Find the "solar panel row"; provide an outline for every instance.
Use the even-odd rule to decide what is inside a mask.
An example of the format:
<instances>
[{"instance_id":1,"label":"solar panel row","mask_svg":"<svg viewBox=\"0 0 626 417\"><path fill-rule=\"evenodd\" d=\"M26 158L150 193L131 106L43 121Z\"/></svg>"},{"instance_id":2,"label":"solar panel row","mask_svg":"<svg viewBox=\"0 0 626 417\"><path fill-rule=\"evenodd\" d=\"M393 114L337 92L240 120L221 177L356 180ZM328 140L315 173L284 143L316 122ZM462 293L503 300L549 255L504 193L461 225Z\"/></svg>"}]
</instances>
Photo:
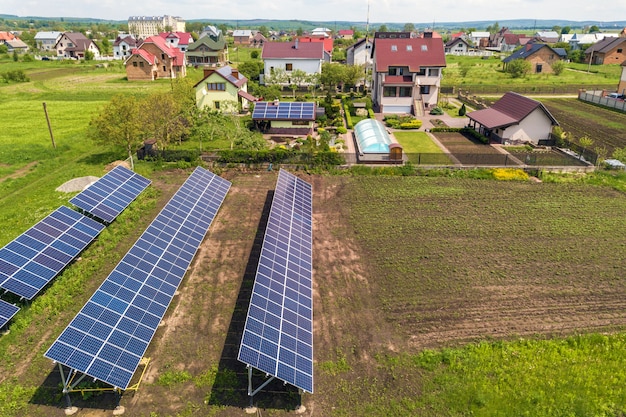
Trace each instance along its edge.
<instances>
[{"instance_id":1,"label":"solar panel row","mask_svg":"<svg viewBox=\"0 0 626 417\"><path fill-rule=\"evenodd\" d=\"M243 362L308 392L313 392L312 273L312 186L286 171L281 170L279 176L269 217L238 358Z\"/></svg>"},{"instance_id":2,"label":"solar panel row","mask_svg":"<svg viewBox=\"0 0 626 417\"><path fill-rule=\"evenodd\" d=\"M150 184L149 180L122 166L117 166L93 184L70 200L70 202L76 206L109 223L110 223Z\"/></svg>"},{"instance_id":3,"label":"solar panel row","mask_svg":"<svg viewBox=\"0 0 626 417\"><path fill-rule=\"evenodd\" d=\"M0 300L0 328L6 325L11 319L20 309L16 306L7 302Z\"/></svg>"},{"instance_id":4,"label":"solar panel row","mask_svg":"<svg viewBox=\"0 0 626 417\"><path fill-rule=\"evenodd\" d=\"M17 295L30 300L62 270L103 230L105 226L67 207L62 206L36 224L0 250L0 287Z\"/></svg>"},{"instance_id":5,"label":"solar panel row","mask_svg":"<svg viewBox=\"0 0 626 417\"><path fill-rule=\"evenodd\" d=\"M230 187L231 183L202 168L197 168L162 210L73 320L48 350L44 356L121 389L126 389L170 302Z\"/></svg>"},{"instance_id":6,"label":"solar panel row","mask_svg":"<svg viewBox=\"0 0 626 417\"><path fill-rule=\"evenodd\" d=\"M301 102L280 102L277 104L266 102L257 102L253 112L253 119L265 119L288 120L315 120L315 103Z\"/></svg>"}]
</instances>

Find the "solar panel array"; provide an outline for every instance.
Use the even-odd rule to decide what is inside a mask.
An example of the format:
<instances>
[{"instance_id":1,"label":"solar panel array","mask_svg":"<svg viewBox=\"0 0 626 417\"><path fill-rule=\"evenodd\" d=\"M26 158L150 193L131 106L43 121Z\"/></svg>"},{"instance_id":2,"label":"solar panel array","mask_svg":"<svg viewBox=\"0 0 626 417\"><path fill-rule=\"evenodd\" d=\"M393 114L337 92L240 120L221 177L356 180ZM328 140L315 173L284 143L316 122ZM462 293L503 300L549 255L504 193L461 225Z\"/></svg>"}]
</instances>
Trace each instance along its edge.
<instances>
[{"instance_id":1,"label":"solar panel array","mask_svg":"<svg viewBox=\"0 0 626 417\"><path fill-rule=\"evenodd\" d=\"M195 254L226 195L231 183L202 168L198 167L162 210L46 353L46 357L118 388L126 389Z\"/></svg>"},{"instance_id":2,"label":"solar panel array","mask_svg":"<svg viewBox=\"0 0 626 417\"><path fill-rule=\"evenodd\" d=\"M312 185L281 169L278 179L270 213L238 357L241 361L308 392L313 393L312 272Z\"/></svg>"},{"instance_id":3,"label":"solar panel array","mask_svg":"<svg viewBox=\"0 0 626 417\"><path fill-rule=\"evenodd\" d=\"M16 306L7 302L0 300L0 328L7 324L11 319L20 309Z\"/></svg>"},{"instance_id":4,"label":"solar panel array","mask_svg":"<svg viewBox=\"0 0 626 417\"><path fill-rule=\"evenodd\" d=\"M64 268L103 230L105 226L65 206L62 206L19 236L0 250L0 287L17 295L30 300L57 275Z\"/></svg>"},{"instance_id":5,"label":"solar panel array","mask_svg":"<svg viewBox=\"0 0 626 417\"><path fill-rule=\"evenodd\" d=\"M253 116L252 115L253 120L263 119L282 120L315 120L315 103L307 102L280 102L276 104L270 102L257 102L254 107Z\"/></svg>"},{"instance_id":6,"label":"solar panel array","mask_svg":"<svg viewBox=\"0 0 626 417\"><path fill-rule=\"evenodd\" d=\"M93 184L70 200L71 203L80 208L109 223L110 223L150 184L149 180L122 166L117 166Z\"/></svg>"}]
</instances>

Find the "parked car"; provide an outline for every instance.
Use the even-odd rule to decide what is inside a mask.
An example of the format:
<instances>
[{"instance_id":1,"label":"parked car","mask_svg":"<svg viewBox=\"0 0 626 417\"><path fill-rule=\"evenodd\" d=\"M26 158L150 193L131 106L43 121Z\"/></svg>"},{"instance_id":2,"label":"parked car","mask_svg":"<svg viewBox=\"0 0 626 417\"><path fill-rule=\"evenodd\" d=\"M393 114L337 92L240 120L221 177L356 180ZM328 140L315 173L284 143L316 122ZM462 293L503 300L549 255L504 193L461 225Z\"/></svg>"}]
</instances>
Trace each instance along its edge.
<instances>
[{"instance_id":1,"label":"parked car","mask_svg":"<svg viewBox=\"0 0 626 417\"><path fill-rule=\"evenodd\" d=\"M610 93L606 96L609 98L617 99L621 99L622 97L623 96L617 93Z\"/></svg>"}]
</instances>

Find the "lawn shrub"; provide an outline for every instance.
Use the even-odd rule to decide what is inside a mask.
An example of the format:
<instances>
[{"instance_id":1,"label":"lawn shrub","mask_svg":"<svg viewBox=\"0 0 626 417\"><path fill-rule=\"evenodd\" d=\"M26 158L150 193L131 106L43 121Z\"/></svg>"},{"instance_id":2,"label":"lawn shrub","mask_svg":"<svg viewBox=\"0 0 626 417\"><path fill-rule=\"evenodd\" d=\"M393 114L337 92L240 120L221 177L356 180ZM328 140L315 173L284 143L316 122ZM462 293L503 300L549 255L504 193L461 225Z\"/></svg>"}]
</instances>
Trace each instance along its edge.
<instances>
[{"instance_id":1,"label":"lawn shrub","mask_svg":"<svg viewBox=\"0 0 626 417\"><path fill-rule=\"evenodd\" d=\"M375 119L375 114L372 108L368 108L370 109L367 109L368 113L368 117L372 119Z\"/></svg>"},{"instance_id":2,"label":"lawn shrub","mask_svg":"<svg viewBox=\"0 0 626 417\"><path fill-rule=\"evenodd\" d=\"M337 133L339 134L343 134L347 133L347 129L344 127L338 127L336 130Z\"/></svg>"},{"instance_id":3,"label":"lawn shrub","mask_svg":"<svg viewBox=\"0 0 626 417\"><path fill-rule=\"evenodd\" d=\"M422 125L422 121L420 120L415 119L413 120L408 122L400 123L399 129L419 129Z\"/></svg>"},{"instance_id":4,"label":"lawn shrub","mask_svg":"<svg viewBox=\"0 0 626 417\"><path fill-rule=\"evenodd\" d=\"M429 114L434 115L443 115L444 113L443 109L437 106L437 107L432 108L429 113Z\"/></svg>"},{"instance_id":5,"label":"lawn shrub","mask_svg":"<svg viewBox=\"0 0 626 417\"><path fill-rule=\"evenodd\" d=\"M353 128L353 124L352 120L349 106L346 103L344 106L346 122L346 125L348 129L352 129Z\"/></svg>"},{"instance_id":6,"label":"lawn shrub","mask_svg":"<svg viewBox=\"0 0 626 417\"><path fill-rule=\"evenodd\" d=\"M415 119L411 116L405 115L401 116L394 114L390 115L385 115L384 120L386 125L394 129L418 129L422 126L422 121Z\"/></svg>"}]
</instances>

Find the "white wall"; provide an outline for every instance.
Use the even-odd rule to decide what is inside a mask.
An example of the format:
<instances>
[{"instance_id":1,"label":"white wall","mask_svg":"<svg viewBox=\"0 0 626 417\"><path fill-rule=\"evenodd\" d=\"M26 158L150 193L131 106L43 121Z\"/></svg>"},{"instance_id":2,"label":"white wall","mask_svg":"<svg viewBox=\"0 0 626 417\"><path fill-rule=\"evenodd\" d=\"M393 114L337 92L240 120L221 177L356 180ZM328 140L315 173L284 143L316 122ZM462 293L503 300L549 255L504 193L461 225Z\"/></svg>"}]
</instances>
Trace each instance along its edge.
<instances>
[{"instance_id":1,"label":"white wall","mask_svg":"<svg viewBox=\"0 0 626 417\"><path fill-rule=\"evenodd\" d=\"M322 61L321 59L316 60L314 59L264 59L264 71L266 75L270 75L272 67L276 68L285 69L287 63L291 63L293 70L299 69L309 74L321 73Z\"/></svg>"},{"instance_id":2,"label":"white wall","mask_svg":"<svg viewBox=\"0 0 626 417\"><path fill-rule=\"evenodd\" d=\"M529 141L536 143L541 139L549 139L552 128L551 120L549 118L539 107L522 120L520 124L508 127L501 136L503 139Z\"/></svg>"}]
</instances>

